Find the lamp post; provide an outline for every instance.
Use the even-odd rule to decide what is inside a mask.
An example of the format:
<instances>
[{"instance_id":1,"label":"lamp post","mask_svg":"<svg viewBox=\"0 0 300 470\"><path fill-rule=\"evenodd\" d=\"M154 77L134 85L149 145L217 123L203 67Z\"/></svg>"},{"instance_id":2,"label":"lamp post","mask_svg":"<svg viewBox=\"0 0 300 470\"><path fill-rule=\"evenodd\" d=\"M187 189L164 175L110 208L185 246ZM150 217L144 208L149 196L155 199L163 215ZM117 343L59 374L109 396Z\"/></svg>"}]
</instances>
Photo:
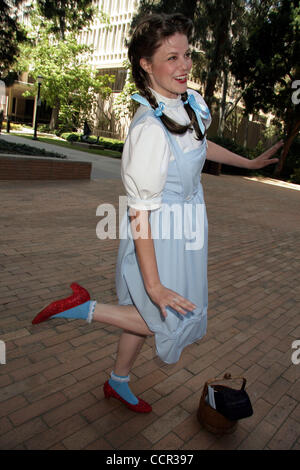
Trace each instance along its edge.
<instances>
[{"instance_id":1,"label":"lamp post","mask_svg":"<svg viewBox=\"0 0 300 470\"><path fill-rule=\"evenodd\" d=\"M34 117L34 133L33 140L38 140L37 137L37 127L38 123L39 111L41 103L40 96L40 90L43 79L42 75L37 77L38 89L37 98L36 103Z\"/></svg>"}]
</instances>

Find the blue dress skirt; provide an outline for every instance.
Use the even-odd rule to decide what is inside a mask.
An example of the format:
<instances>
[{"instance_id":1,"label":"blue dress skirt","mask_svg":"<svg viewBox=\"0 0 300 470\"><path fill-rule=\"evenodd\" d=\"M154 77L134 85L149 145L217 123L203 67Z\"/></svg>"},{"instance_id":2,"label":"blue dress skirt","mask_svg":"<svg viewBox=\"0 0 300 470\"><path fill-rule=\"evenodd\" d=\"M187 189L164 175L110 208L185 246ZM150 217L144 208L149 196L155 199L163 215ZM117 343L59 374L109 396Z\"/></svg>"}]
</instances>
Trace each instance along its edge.
<instances>
[{"instance_id":1,"label":"blue dress skirt","mask_svg":"<svg viewBox=\"0 0 300 470\"><path fill-rule=\"evenodd\" d=\"M154 245L160 281L166 287L178 293L193 303L197 306L193 311L183 315L177 312L170 307L166 307L167 318L163 317L159 308L151 299L145 289L135 250L134 240L131 235L128 211L124 216L123 223L126 227L128 236L120 241L117 263L116 276L116 288L120 305L134 305L137 309L149 328L155 335L156 351L161 360L169 364L175 363L179 360L182 350L188 345L201 338L206 334L207 322L208 293L207 276L207 246L208 228L206 210L201 181L201 174L206 156L206 138L199 142L199 148L187 152L183 152L172 134L168 132L159 119L175 159L169 162L167 177L162 196L162 205L160 209L151 211L150 216L151 231ZM136 124L146 115L144 114L132 124ZM150 110L145 112L153 116L153 112Z\"/></svg>"}]
</instances>

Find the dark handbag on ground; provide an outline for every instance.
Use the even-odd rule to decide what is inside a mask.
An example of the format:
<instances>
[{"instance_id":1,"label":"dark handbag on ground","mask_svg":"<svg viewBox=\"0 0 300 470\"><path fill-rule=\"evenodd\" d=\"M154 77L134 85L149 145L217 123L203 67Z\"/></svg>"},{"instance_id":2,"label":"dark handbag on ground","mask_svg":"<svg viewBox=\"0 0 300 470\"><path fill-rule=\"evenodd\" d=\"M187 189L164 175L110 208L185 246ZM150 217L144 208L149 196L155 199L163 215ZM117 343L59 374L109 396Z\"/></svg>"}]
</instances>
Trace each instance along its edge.
<instances>
[{"instance_id":1,"label":"dark handbag on ground","mask_svg":"<svg viewBox=\"0 0 300 470\"><path fill-rule=\"evenodd\" d=\"M200 400L197 416L199 422L209 431L217 435L230 434L234 432L237 428L238 420L252 415L253 411L249 397L245 391L246 379L243 377L231 377L231 374L225 374L223 378L217 378L208 380L204 385ZM227 386L227 382L241 380L243 381L241 389L237 390ZM223 383L222 385L217 385L216 382Z\"/></svg>"},{"instance_id":2,"label":"dark handbag on ground","mask_svg":"<svg viewBox=\"0 0 300 470\"><path fill-rule=\"evenodd\" d=\"M233 421L249 417L253 414L253 411L250 399L245 389L246 381L244 377L242 386L240 390L234 389L227 386L221 385L213 385L216 410L228 419Z\"/></svg>"}]
</instances>

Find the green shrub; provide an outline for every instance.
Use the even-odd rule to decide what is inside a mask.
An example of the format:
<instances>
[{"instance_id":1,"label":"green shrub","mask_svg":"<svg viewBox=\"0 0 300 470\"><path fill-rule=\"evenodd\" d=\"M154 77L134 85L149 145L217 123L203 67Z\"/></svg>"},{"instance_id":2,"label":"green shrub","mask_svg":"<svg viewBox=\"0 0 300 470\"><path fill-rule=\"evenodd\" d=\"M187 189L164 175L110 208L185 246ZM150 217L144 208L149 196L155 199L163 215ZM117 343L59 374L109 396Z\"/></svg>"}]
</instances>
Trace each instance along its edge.
<instances>
[{"instance_id":1,"label":"green shrub","mask_svg":"<svg viewBox=\"0 0 300 470\"><path fill-rule=\"evenodd\" d=\"M0 139L0 153L6 154L27 155L41 156L50 157L60 158L64 159L67 156L52 152L45 151L46 150L30 146L31 145L21 144L10 142Z\"/></svg>"},{"instance_id":2,"label":"green shrub","mask_svg":"<svg viewBox=\"0 0 300 470\"><path fill-rule=\"evenodd\" d=\"M75 142L79 140L79 134L77 133L70 132L66 132L62 134L61 133L61 138L62 138L68 141L69 142Z\"/></svg>"},{"instance_id":3,"label":"green shrub","mask_svg":"<svg viewBox=\"0 0 300 470\"><path fill-rule=\"evenodd\" d=\"M119 140L115 139L100 137L99 140L99 144L103 145L105 148L121 152L123 151L124 142Z\"/></svg>"},{"instance_id":4,"label":"green shrub","mask_svg":"<svg viewBox=\"0 0 300 470\"><path fill-rule=\"evenodd\" d=\"M291 146L289 152L287 156L283 170L283 174L285 178L292 177L299 172L300 166L300 139L299 137L294 140L294 141Z\"/></svg>"},{"instance_id":5,"label":"green shrub","mask_svg":"<svg viewBox=\"0 0 300 470\"><path fill-rule=\"evenodd\" d=\"M300 184L300 168L297 168L295 169L293 174L291 174L291 182L296 184Z\"/></svg>"},{"instance_id":6,"label":"green shrub","mask_svg":"<svg viewBox=\"0 0 300 470\"><path fill-rule=\"evenodd\" d=\"M124 142L116 139L107 138L103 137L99 137L98 141L96 136L89 136L88 140L84 142L95 144L99 143L100 146L101 144L104 148L112 150L119 152L123 152L123 148ZM82 132L64 132L66 133L62 133L60 137L68 141L69 142L76 142L80 141L82 136Z\"/></svg>"},{"instance_id":7,"label":"green shrub","mask_svg":"<svg viewBox=\"0 0 300 470\"><path fill-rule=\"evenodd\" d=\"M74 133L72 133L67 137L67 141L70 142L77 142L79 140L79 136Z\"/></svg>"},{"instance_id":8,"label":"green shrub","mask_svg":"<svg viewBox=\"0 0 300 470\"><path fill-rule=\"evenodd\" d=\"M50 130L49 124L40 124L42 125L38 125L38 130L41 132L49 133L53 133L54 132Z\"/></svg>"},{"instance_id":9,"label":"green shrub","mask_svg":"<svg viewBox=\"0 0 300 470\"><path fill-rule=\"evenodd\" d=\"M10 130L15 130L17 131L22 129L23 127L23 125L18 123L11 122L10 125Z\"/></svg>"},{"instance_id":10,"label":"green shrub","mask_svg":"<svg viewBox=\"0 0 300 470\"><path fill-rule=\"evenodd\" d=\"M290 148L288 155L286 159L282 173L280 178L284 180L289 180L294 183L300 184L300 139L298 136L294 141ZM226 138L221 138L216 136L208 139L237 154L250 159L254 159L266 149L262 147L260 143L253 149L245 148ZM222 165L222 173L227 174L252 175L260 175L268 177L274 177L274 173L275 165L273 164L267 166L259 170L250 170L223 164ZM274 157L279 157L281 151L280 149Z\"/></svg>"},{"instance_id":11,"label":"green shrub","mask_svg":"<svg viewBox=\"0 0 300 470\"><path fill-rule=\"evenodd\" d=\"M300 138L296 138L290 148L283 167L281 174L279 178L283 180L287 180L299 184L300 159ZM274 173L275 165L270 165L258 171L264 176L270 177L274 177ZM274 157L280 157L281 148Z\"/></svg>"}]
</instances>

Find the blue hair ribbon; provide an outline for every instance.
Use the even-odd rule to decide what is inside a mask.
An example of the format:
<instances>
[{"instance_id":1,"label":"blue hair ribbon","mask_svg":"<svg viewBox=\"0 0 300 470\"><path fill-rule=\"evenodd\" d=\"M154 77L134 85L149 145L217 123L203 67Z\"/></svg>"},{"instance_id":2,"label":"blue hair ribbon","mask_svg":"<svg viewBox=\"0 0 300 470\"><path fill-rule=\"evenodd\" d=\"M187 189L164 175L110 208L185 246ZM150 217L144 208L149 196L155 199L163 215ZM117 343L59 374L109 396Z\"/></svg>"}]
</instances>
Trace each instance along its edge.
<instances>
[{"instance_id":1,"label":"blue hair ribbon","mask_svg":"<svg viewBox=\"0 0 300 470\"><path fill-rule=\"evenodd\" d=\"M204 136L205 132L205 127L203 123L202 118L207 120L210 116L210 112L207 106L201 104L197 102L194 95L192 94L188 94L188 99L183 103L185 104L189 104L190 106L194 111L196 115L199 126L201 131Z\"/></svg>"},{"instance_id":2,"label":"blue hair ribbon","mask_svg":"<svg viewBox=\"0 0 300 470\"><path fill-rule=\"evenodd\" d=\"M152 108L148 101L142 96L136 93L131 96L131 97L133 100L152 109ZM161 116L162 116L165 105L163 102L159 102L159 104L157 108L154 111L155 116L158 118Z\"/></svg>"},{"instance_id":3,"label":"blue hair ribbon","mask_svg":"<svg viewBox=\"0 0 300 470\"><path fill-rule=\"evenodd\" d=\"M202 119L209 119L210 115L210 112L207 106L204 105L197 102L193 94L188 94L188 97L184 104L189 104L194 111L195 112L200 129L203 135L205 134L205 127L203 123ZM135 93L130 97L135 101L152 109L152 108L147 99L137 93ZM158 118L162 116L165 105L163 102L159 102L158 107L154 111L155 116Z\"/></svg>"},{"instance_id":4,"label":"blue hair ribbon","mask_svg":"<svg viewBox=\"0 0 300 470\"><path fill-rule=\"evenodd\" d=\"M148 101L143 97L137 93L136 93L132 95L131 98L132 99L137 102L148 107L150 107L150 105Z\"/></svg>"},{"instance_id":5,"label":"blue hair ribbon","mask_svg":"<svg viewBox=\"0 0 300 470\"><path fill-rule=\"evenodd\" d=\"M159 102L159 104L157 108L156 108L154 113L156 117L158 117L162 116L165 105L163 102Z\"/></svg>"}]
</instances>

